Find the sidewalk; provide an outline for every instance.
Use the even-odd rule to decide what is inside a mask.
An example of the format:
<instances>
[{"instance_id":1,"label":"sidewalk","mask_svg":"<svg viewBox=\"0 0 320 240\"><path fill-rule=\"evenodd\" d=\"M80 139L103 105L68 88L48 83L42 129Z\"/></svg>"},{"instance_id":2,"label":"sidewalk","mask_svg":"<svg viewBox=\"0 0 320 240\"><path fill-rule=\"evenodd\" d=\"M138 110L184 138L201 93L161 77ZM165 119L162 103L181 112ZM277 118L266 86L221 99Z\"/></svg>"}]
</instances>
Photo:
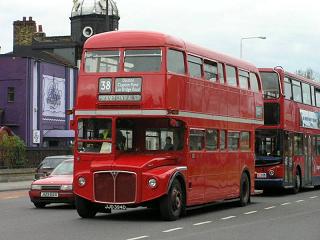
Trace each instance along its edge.
<instances>
[{"instance_id":1,"label":"sidewalk","mask_svg":"<svg viewBox=\"0 0 320 240\"><path fill-rule=\"evenodd\" d=\"M32 180L29 180L27 181L8 182L0 182L0 192L7 191L24 190L28 190L30 187Z\"/></svg>"}]
</instances>

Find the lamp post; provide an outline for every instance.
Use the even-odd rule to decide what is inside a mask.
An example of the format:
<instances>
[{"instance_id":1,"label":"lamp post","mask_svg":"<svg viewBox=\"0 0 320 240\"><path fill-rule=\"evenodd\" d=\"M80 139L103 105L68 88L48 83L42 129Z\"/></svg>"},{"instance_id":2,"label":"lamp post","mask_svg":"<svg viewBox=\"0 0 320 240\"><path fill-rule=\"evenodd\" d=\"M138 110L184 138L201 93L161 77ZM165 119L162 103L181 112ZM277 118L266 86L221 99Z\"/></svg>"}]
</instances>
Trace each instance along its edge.
<instances>
[{"instance_id":1,"label":"lamp post","mask_svg":"<svg viewBox=\"0 0 320 240\"><path fill-rule=\"evenodd\" d=\"M263 39L263 40L267 38L264 36L256 36L254 37L245 37L241 38L240 43L240 58L242 58L243 46L242 48L243 44L243 40L250 39Z\"/></svg>"}]
</instances>

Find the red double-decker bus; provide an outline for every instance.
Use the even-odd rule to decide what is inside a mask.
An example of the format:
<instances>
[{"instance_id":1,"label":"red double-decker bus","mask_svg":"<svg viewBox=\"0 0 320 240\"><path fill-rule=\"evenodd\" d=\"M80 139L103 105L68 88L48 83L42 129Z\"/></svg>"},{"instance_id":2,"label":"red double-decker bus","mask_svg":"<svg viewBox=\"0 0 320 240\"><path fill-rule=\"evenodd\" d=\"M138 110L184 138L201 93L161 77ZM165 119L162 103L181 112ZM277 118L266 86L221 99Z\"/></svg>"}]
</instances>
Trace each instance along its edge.
<instances>
[{"instance_id":1,"label":"red double-decker bus","mask_svg":"<svg viewBox=\"0 0 320 240\"><path fill-rule=\"evenodd\" d=\"M264 92L264 126L260 127L256 132L256 176L255 185L257 189L261 189L290 188L295 193L299 191L302 187L312 187L320 184L320 84L314 81L284 71L281 67L273 68L259 69L262 80Z\"/></svg>"},{"instance_id":2,"label":"red double-decker bus","mask_svg":"<svg viewBox=\"0 0 320 240\"><path fill-rule=\"evenodd\" d=\"M246 205L250 200L250 195L254 190L254 137L256 127L263 124L263 98L258 70L253 65L185 42L179 39L160 33L137 31L120 31L95 35L86 41L78 83L74 125L76 130L74 174L74 192L76 196L76 207L81 218L93 217L98 212L109 212L113 209L125 209L129 207L145 206L159 208L163 219L175 220L190 206L201 205L219 200L240 198L240 205Z\"/></svg>"}]
</instances>

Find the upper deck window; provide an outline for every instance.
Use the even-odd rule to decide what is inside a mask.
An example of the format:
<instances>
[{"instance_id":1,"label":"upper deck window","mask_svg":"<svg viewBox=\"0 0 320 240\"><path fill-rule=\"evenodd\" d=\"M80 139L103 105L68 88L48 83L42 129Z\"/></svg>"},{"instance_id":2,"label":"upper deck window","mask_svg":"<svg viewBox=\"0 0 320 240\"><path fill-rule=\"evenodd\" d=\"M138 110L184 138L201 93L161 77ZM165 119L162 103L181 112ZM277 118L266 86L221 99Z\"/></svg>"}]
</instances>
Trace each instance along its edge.
<instances>
[{"instance_id":1,"label":"upper deck window","mask_svg":"<svg viewBox=\"0 0 320 240\"><path fill-rule=\"evenodd\" d=\"M310 105L311 105L311 98L310 89L310 85L305 83L302 83L303 100L303 103Z\"/></svg>"},{"instance_id":2,"label":"upper deck window","mask_svg":"<svg viewBox=\"0 0 320 240\"><path fill-rule=\"evenodd\" d=\"M224 66L222 63L218 63L218 74L220 83L224 83L225 81Z\"/></svg>"},{"instance_id":3,"label":"upper deck window","mask_svg":"<svg viewBox=\"0 0 320 240\"><path fill-rule=\"evenodd\" d=\"M284 90L285 98L289 100L293 99L292 98L292 89L291 80L289 78L285 77L284 80Z\"/></svg>"},{"instance_id":4,"label":"upper deck window","mask_svg":"<svg viewBox=\"0 0 320 240\"><path fill-rule=\"evenodd\" d=\"M235 87L237 86L236 73L236 68L232 66L227 65L226 68L227 82L229 86L235 86Z\"/></svg>"},{"instance_id":5,"label":"upper deck window","mask_svg":"<svg viewBox=\"0 0 320 240\"><path fill-rule=\"evenodd\" d=\"M118 51L89 51L85 53L85 72L93 73L106 72L117 72L119 68L119 62L120 52Z\"/></svg>"},{"instance_id":6,"label":"upper deck window","mask_svg":"<svg viewBox=\"0 0 320 240\"><path fill-rule=\"evenodd\" d=\"M188 55L188 61L189 73L191 77L201 78L202 76L202 68L201 70L202 63L202 59L194 56Z\"/></svg>"},{"instance_id":7,"label":"upper deck window","mask_svg":"<svg viewBox=\"0 0 320 240\"><path fill-rule=\"evenodd\" d=\"M249 87L249 73L245 71L241 70L239 70L239 82L240 88L244 89L248 89Z\"/></svg>"},{"instance_id":8,"label":"upper deck window","mask_svg":"<svg viewBox=\"0 0 320 240\"><path fill-rule=\"evenodd\" d=\"M257 76L255 73L251 72L250 75L250 86L251 90L255 92L259 92L259 85L258 81Z\"/></svg>"},{"instance_id":9,"label":"upper deck window","mask_svg":"<svg viewBox=\"0 0 320 240\"><path fill-rule=\"evenodd\" d=\"M161 68L161 65L162 53L161 49L149 49L145 50L127 50L125 51L124 68L125 72L159 72Z\"/></svg>"},{"instance_id":10,"label":"upper deck window","mask_svg":"<svg viewBox=\"0 0 320 240\"><path fill-rule=\"evenodd\" d=\"M264 94L264 98L279 98L280 94L279 81L279 77L277 73L275 72L260 72L261 75Z\"/></svg>"},{"instance_id":11,"label":"upper deck window","mask_svg":"<svg viewBox=\"0 0 320 240\"><path fill-rule=\"evenodd\" d=\"M297 102L300 102L301 104L302 100L301 86L301 82L293 80L292 81L293 96L293 100Z\"/></svg>"},{"instance_id":12,"label":"upper deck window","mask_svg":"<svg viewBox=\"0 0 320 240\"><path fill-rule=\"evenodd\" d=\"M178 51L170 49L169 48L167 55L167 66L168 72L176 73L181 74L185 74L185 65L184 56L183 52Z\"/></svg>"},{"instance_id":13,"label":"upper deck window","mask_svg":"<svg viewBox=\"0 0 320 240\"><path fill-rule=\"evenodd\" d=\"M204 71L205 79L210 81L215 82L217 81L217 63L205 60L204 65Z\"/></svg>"}]
</instances>

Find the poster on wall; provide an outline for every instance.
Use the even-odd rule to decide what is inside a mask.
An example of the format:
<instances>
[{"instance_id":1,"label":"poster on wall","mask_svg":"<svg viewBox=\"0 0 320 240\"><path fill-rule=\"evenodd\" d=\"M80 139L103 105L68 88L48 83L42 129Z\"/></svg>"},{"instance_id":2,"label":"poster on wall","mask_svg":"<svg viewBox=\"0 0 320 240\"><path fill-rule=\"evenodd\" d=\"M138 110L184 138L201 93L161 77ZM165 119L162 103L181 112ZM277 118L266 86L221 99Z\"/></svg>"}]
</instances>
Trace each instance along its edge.
<instances>
[{"instance_id":1,"label":"poster on wall","mask_svg":"<svg viewBox=\"0 0 320 240\"><path fill-rule=\"evenodd\" d=\"M65 118L65 79L47 75L43 75L43 97L42 101L43 105L43 118Z\"/></svg>"}]
</instances>

